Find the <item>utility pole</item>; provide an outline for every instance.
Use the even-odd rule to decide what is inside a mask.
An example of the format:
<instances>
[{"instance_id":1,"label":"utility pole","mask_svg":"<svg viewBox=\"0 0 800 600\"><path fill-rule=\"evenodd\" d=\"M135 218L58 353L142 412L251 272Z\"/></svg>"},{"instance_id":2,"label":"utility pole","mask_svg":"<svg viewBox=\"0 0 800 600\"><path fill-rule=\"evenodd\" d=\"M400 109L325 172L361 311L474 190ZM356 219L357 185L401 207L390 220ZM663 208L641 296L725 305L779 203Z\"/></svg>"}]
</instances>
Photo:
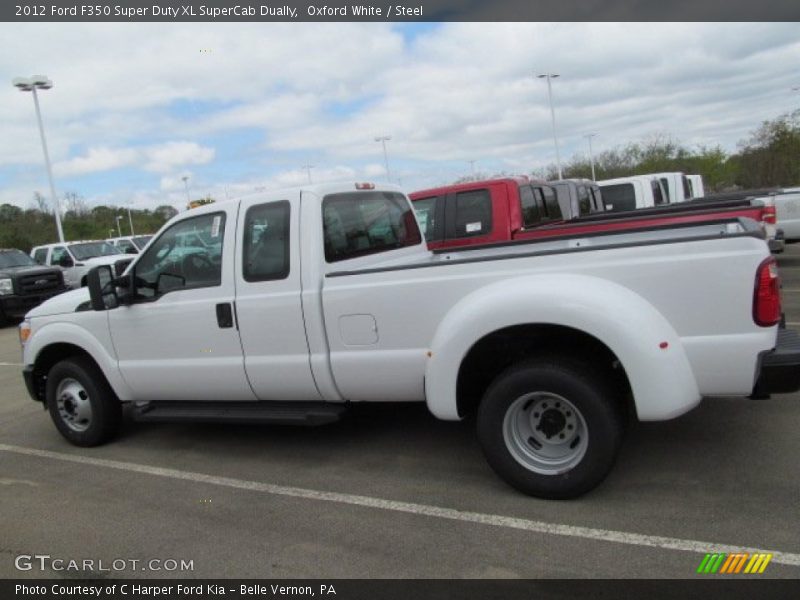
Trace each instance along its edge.
<instances>
[{"instance_id":1,"label":"utility pole","mask_svg":"<svg viewBox=\"0 0 800 600\"><path fill-rule=\"evenodd\" d=\"M388 182L391 178L388 157L386 142L392 139L391 136L385 135L381 136L378 136L374 138L376 142L381 142L383 147L383 152L384 156L385 166L387 180Z\"/></svg>"},{"instance_id":2,"label":"utility pole","mask_svg":"<svg viewBox=\"0 0 800 600\"><path fill-rule=\"evenodd\" d=\"M595 167L593 156L592 143L592 138L596 136L597 132L583 135L588 141L589 147L589 152L591 167L592 180L596 182Z\"/></svg>"},{"instance_id":3,"label":"utility pole","mask_svg":"<svg viewBox=\"0 0 800 600\"><path fill-rule=\"evenodd\" d=\"M552 93L551 80L559 77L559 74L546 73L537 75L537 78L547 78L548 96L551 114L552 128L553 139L555 148L558 173L558 178L563 179L560 157L559 146L556 131L556 123Z\"/></svg>"}]
</instances>

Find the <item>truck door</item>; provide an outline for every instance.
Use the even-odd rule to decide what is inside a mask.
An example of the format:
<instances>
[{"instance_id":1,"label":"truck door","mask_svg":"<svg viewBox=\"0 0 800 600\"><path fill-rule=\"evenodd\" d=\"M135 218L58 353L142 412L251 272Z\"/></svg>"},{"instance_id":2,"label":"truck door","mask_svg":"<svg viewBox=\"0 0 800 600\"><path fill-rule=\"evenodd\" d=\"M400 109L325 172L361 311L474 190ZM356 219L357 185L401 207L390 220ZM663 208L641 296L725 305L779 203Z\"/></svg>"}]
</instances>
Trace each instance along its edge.
<instances>
[{"instance_id":1,"label":"truck door","mask_svg":"<svg viewBox=\"0 0 800 600\"><path fill-rule=\"evenodd\" d=\"M256 400L247 380L233 303L235 296L234 263L237 205L202 213L176 222L155 239L140 256L133 269L136 286L134 303L108 311L109 324L122 375L133 391L135 400ZM185 244L187 238L197 239L196 245Z\"/></svg>"},{"instance_id":2,"label":"truck door","mask_svg":"<svg viewBox=\"0 0 800 600\"><path fill-rule=\"evenodd\" d=\"M237 236L239 243L235 258L236 284L236 306L247 375L253 390L259 400L317 400L321 398L313 378L301 300L300 222L299 218L300 192L294 192L273 197L246 200L241 203Z\"/></svg>"}]
</instances>

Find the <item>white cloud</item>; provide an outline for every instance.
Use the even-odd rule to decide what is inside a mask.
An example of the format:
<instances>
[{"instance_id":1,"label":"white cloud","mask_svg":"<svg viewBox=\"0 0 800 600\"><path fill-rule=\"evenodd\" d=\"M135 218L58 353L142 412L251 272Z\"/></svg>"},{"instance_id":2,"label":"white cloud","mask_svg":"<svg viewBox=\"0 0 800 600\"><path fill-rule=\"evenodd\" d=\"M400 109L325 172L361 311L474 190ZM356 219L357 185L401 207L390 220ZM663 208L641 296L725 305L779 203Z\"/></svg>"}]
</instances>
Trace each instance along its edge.
<instances>
[{"instance_id":1,"label":"white cloud","mask_svg":"<svg viewBox=\"0 0 800 600\"><path fill-rule=\"evenodd\" d=\"M140 154L137 150L129 148L113 149L105 147L89 148L86 155L74 158L54 164L54 173L58 176L82 175L115 169L136 163Z\"/></svg>"},{"instance_id":2,"label":"white cloud","mask_svg":"<svg viewBox=\"0 0 800 600\"><path fill-rule=\"evenodd\" d=\"M158 173L168 173L187 165L199 165L208 163L213 160L215 153L213 148L205 147L193 142L170 142L145 149L143 153L145 158L144 169Z\"/></svg>"}]
</instances>

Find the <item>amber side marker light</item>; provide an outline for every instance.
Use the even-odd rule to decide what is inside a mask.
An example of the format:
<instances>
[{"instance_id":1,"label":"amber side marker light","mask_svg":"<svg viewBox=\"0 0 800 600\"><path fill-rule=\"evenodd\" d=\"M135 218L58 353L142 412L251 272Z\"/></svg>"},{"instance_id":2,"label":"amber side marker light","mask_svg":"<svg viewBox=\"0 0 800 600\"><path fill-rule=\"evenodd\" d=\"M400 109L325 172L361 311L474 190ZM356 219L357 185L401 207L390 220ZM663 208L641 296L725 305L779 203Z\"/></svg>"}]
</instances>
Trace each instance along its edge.
<instances>
[{"instance_id":1,"label":"amber side marker light","mask_svg":"<svg viewBox=\"0 0 800 600\"><path fill-rule=\"evenodd\" d=\"M20 324L18 332L20 343L24 345L30 337L31 331L30 325L24 322Z\"/></svg>"}]
</instances>

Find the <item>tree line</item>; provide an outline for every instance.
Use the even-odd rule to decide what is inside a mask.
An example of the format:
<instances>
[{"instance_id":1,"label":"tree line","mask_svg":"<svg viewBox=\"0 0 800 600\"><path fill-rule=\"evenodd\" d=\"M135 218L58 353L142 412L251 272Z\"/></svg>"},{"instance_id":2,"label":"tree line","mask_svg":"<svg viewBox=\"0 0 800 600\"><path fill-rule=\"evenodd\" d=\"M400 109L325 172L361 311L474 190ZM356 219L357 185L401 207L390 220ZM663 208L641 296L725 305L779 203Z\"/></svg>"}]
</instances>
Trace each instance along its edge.
<instances>
[{"instance_id":1,"label":"tree line","mask_svg":"<svg viewBox=\"0 0 800 600\"><path fill-rule=\"evenodd\" d=\"M119 231L124 235L130 235L130 222L132 221L135 234L140 235L153 233L178 212L174 207L166 205L159 206L153 210L130 210L130 221L127 208L101 205L90 208L82 197L74 192L68 192L60 198L61 206L66 209L62 214L62 225L66 241L97 239L104 239L117 236ZM57 241L57 233L53 211L48 202L42 195L36 192L30 207L25 209L9 204L0 204L0 248L17 248L26 252L30 251L32 247ZM121 217L118 230L117 217Z\"/></svg>"},{"instance_id":2,"label":"tree line","mask_svg":"<svg viewBox=\"0 0 800 600\"><path fill-rule=\"evenodd\" d=\"M601 152L594 157L596 179L601 180L642 174L664 172L681 172L702 175L707 193L760 188L783 187L800 185L800 109L763 122L748 138L739 142L736 152L728 154L719 146L690 149L668 136L658 135L641 142L636 142ZM562 168L563 178L591 178L591 164L589 155L574 155ZM528 173L533 177L551 180L558 179L558 170L554 163L541 170ZM464 177L459 181L467 181L488 176L481 175L477 177ZM492 177L509 175L506 173L496 173Z\"/></svg>"}]
</instances>

